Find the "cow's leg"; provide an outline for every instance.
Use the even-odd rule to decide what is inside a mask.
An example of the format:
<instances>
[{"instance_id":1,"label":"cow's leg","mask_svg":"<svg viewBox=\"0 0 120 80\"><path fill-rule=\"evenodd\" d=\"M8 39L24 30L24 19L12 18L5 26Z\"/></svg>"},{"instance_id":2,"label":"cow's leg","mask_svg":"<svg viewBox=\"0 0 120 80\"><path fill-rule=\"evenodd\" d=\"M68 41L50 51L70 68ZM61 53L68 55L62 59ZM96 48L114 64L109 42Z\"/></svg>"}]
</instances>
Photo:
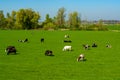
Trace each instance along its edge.
<instances>
[{"instance_id":1,"label":"cow's leg","mask_svg":"<svg viewBox=\"0 0 120 80\"><path fill-rule=\"evenodd\" d=\"M7 52L7 55L9 55L9 52Z\"/></svg>"},{"instance_id":2,"label":"cow's leg","mask_svg":"<svg viewBox=\"0 0 120 80\"><path fill-rule=\"evenodd\" d=\"M13 53L16 54L16 51Z\"/></svg>"}]
</instances>

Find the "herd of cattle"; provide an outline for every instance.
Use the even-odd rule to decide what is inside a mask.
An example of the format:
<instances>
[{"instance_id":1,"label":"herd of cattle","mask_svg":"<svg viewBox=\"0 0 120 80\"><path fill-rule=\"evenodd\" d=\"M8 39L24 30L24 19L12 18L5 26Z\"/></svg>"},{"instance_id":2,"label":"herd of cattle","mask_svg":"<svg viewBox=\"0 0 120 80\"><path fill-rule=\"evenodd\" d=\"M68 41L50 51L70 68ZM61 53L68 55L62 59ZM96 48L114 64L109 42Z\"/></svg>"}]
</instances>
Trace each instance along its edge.
<instances>
[{"instance_id":1,"label":"herd of cattle","mask_svg":"<svg viewBox=\"0 0 120 80\"><path fill-rule=\"evenodd\" d=\"M16 54L17 50L16 50L15 46L8 46L5 50L5 53L6 51L7 55L12 54ZM88 45L89 44L84 44L82 45L85 50L89 50L90 47L97 47L99 46L95 43L93 43L92 46ZM72 51L72 46L69 46L67 45L63 47L62 51ZM84 61L85 59L85 58L84 54L80 54L77 59L78 63L80 61ZM46 50L45 52L45 56L54 56L52 51L50 50ZM73 41L69 40L69 35L65 35L64 38L65 38L64 43L70 43ZM22 43L28 42L28 41L27 37L25 40L18 40L18 42L24 42ZM41 38L40 41L42 44L44 42L44 38ZM112 46L109 44L106 45L107 48L111 48Z\"/></svg>"}]
</instances>

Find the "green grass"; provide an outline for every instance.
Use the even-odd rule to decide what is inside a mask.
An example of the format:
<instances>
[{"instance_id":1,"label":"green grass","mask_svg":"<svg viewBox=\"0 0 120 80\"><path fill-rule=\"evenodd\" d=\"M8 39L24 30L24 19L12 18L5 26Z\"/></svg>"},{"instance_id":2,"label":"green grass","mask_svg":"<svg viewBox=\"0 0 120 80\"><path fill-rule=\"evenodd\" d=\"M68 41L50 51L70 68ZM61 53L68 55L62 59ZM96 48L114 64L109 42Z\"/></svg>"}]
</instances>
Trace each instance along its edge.
<instances>
[{"instance_id":1,"label":"green grass","mask_svg":"<svg viewBox=\"0 0 120 80\"><path fill-rule=\"evenodd\" d=\"M106 25L106 27L110 30L120 30L120 25L119 24L115 24L113 25Z\"/></svg>"},{"instance_id":2,"label":"green grass","mask_svg":"<svg viewBox=\"0 0 120 80\"><path fill-rule=\"evenodd\" d=\"M4 31L6 30L1 30L0 33L0 80L120 80L120 34L119 32L101 31L49 31L29 30L31 31L23 30L18 30L20 31L14 30L10 30ZM17 55L8 55L4 52L5 48L9 45L12 45L16 47L18 51ZM98 46L97 48L90 48L90 50L84 50L82 46L82 44L88 44L92 45L93 42L97 42ZM82 62L77 62L77 60L76 60L80 53L86 54L85 55L86 61ZM64 36L65 34L69 34L72 41L72 43L63 43ZM70 45L73 47L73 51L63 52L62 49L64 45ZM53 51L54 56L45 56L44 53L46 49L49 49ZM23 38L27 38L29 39L29 43L20 43L16 40L21 39L25 39ZM105 45L109 42L112 46L112 48L106 48ZM46 38L44 43L40 43L40 38L42 37Z\"/></svg>"}]
</instances>

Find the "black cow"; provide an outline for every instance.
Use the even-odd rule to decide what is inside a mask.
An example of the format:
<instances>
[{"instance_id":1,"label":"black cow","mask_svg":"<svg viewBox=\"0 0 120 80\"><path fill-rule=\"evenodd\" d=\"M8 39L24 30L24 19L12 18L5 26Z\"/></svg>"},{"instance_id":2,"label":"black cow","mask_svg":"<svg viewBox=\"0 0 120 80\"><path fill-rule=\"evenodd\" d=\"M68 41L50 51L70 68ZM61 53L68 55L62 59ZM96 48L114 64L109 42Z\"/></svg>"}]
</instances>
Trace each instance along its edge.
<instances>
[{"instance_id":1,"label":"black cow","mask_svg":"<svg viewBox=\"0 0 120 80\"><path fill-rule=\"evenodd\" d=\"M69 40L64 40L65 43L71 43L73 41Z\"/></svg>"},{"instance_id":2,"label":"black cow","mask_svg":"<svg viewBox=\"0 0 120 80\"><path fill-rule=\"evenodd\" d=\"M28 42L28 41L27 37L24 41L24 42Z\"/></svg>"},{"instance_id":3,"label":"black cow","mask_svg":"<svg viewBox=\"0 0 120 80\"><path fill-rule=\"evenodd\" d=\"M85 44L87 45L83 44L84 49L87 50L88 50L90 46L87 44Z\"/></svg>"},{"instance_id":4,"label":"black cow","mask_svg":"<svg viewBox=\"0 0 120 80\"><path fill-rule=\"evenodd\" d=\"M97 44L93 43L92 47L97 47Z\"/></svg>"},{"instance_id":5,"label":"black cow","mask_svg":"<svg viewBox=\"0 0 120 80\"><path fill-rule=\"evenodd\" d=\"M50 50L46 50L45 52L45 56L53 56L53 52Z\"/></svg>"},{"instance_id":6,"label":"black cow","mask_svg":"<svg viewBox=\"0 0 120 80\"><path fill-rule=\"evenodd\" d=\"M40 38L42 39L39 41L44 42L44 38Z\"/></svg>"},{"instance_id":7,"label":"black cow","mask_svg":"<svg viewBox=\"0 0 120 80\"><path fill-rule=\"evenodd\" d=\"M16 48L13 46L8 46L5 50L5 51L7 54L8 56L11 52L12 53L16 54Z\"/></svg>"}]
</instances>

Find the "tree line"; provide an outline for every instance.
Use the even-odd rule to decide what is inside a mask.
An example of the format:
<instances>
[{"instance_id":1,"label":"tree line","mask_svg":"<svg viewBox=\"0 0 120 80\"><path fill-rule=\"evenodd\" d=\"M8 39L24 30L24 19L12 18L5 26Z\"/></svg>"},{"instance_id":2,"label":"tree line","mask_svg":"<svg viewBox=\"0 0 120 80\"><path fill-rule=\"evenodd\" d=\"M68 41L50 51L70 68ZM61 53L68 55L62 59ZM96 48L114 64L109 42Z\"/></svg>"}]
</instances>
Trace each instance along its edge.
<instances>
[{"instance_id":1,"label":"tree line","mask_svg":"<svg viewBox=\"0 0 120 80\"><path fill-rule=\"evenodd\" d=\"M32 29L43 29L47 30L52 29L58 30L56 29L68 29L77 30L75 29L80 30L85 30L89 29L87 30L94 29L107 29L102 26L102 21L101 21L97 24L93 25L89 25L87 22L87 20L85 24L82 24L81 19L81 15L76 11L72 12L68 14L68 18L66 21L66 17L67 15L65 13L66 9L64 7L60 8L59 8L57 14L57 15L52 18L51 18L49 14L46 14L45 19L43 22L40 22L41 17L40 13L35 11L31 9L20 9L17 11L13 11L10 13L6 13L8 14L4 15L3 10L0 10L0 29L29 29L27 30Z\"/></svg>"}]
</instances>

